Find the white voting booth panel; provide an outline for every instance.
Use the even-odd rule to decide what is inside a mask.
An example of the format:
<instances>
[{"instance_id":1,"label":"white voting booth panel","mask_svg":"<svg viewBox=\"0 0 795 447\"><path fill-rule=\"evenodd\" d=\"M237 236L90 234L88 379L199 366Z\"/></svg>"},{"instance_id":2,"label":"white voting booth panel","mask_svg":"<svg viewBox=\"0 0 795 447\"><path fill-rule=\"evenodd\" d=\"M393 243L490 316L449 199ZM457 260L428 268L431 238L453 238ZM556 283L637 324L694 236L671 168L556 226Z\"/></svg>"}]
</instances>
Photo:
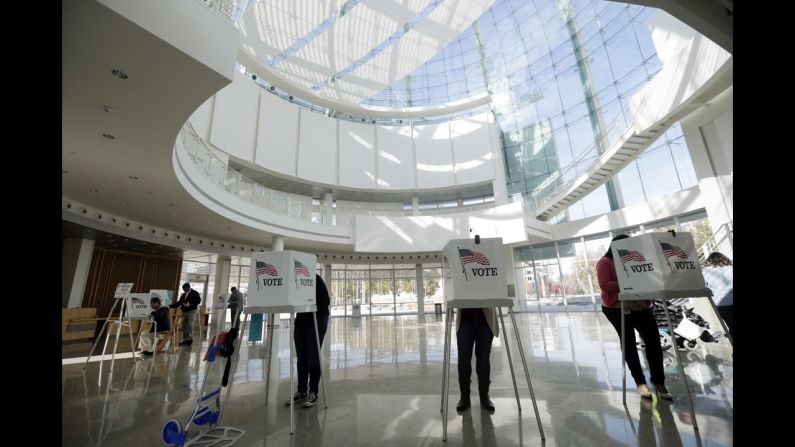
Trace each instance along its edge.
<instances>
[{"instance_id":1,"label":"white voting booth panel","mask_svg":"<svg viewBox=\"0 0 795 447\"><path fill-rule=\"evenodd\" d=\"M683 291L704 289L705 285L691 233L676 232L676 237L667 231L640 235L612 242L613 255L622 299L624 294L658 293L662 291Z\"/></svg>"},{"instance_id":2,"label":"white voting booth panel","mask_svg":"<svg viewBox=\"0 0 795 447\"><path fill-rule=\"evenodd\" d=\"M127 295L127 310L131 320L144 320L149 318L152 310L149 304L150 297L150 293L132 293Z\"/></svg>"},{"instance_id":3,"label":"white voting booth panel","mask_svg":"<svg viewBox=\"0 0 795 447\"><path fill-rule=\"evenodd\" d=\"M293 306L297 309L316 305L315 298L315 287L316 259L315 255L294 251L253 253L251 257L249 286L246 307L270 307Z\"/></svg>"},{"instance_id":4,"label":"white voting booth panel","mask_svg":"<svg viewBox=\"0 0 795 447\"><path fill-rule=\"evenodd\" d=\"M499 299L504 300L508 299L506 277L503 260L503 246L501 238L483 238L478 245L473 239L463 239L451 240L442 248L444 273L443 286L444 299L447 304L455 300L459 307L466 307L466 301L479 301ZM486 307L484 304L476 307Z\"/></svg>"}]
</instances>

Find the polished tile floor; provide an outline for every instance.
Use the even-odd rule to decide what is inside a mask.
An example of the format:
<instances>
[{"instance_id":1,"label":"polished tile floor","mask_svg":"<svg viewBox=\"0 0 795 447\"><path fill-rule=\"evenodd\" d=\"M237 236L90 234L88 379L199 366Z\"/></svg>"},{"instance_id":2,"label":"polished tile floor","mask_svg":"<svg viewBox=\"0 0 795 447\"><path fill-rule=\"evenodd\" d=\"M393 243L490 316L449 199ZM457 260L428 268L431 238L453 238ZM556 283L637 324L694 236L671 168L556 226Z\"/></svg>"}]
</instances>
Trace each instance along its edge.
<instances>
[{"instance_id":1,"label":"polished tile floor","mask_svg":"<svg viewBox=\"0 0 795 447\"><path fill-rule=\"evenodd\" d=\"M476 383L472 385L474 407L460 416L454 408L459 396L455 374L456 352L453 344L448 443L443 443L440 404L444 325L441 317L427 316L332 318L323 348L328 404L295 411L296 435L289 435L290 410L282 404L289 395L289 321L283 320L275 332L270 395L265 406L265 345L244 340L228 406L221 424L246 430L235 446L487 446L542 445L510 320L505 316L523 411L518 412L502 333L494 342L492 352L492 398L497 410L492 416L479 408ZM695 435L674 352L664 353L668 388L678 397L674 403L642 403L630 377L626 408L622 403L621 353L616 333L601 313L591 312L555 313L516 315L548 446L729 446L733 444L733 356L729 342L702 343L693 351L682 351L684 370L693 396L700 436ZM64 361L62 373L63 446L160 446L163 423L173 418L185 425L193 409L207 369L203 359L207 342L177 352L146 359L117 357L111 373L109 361L84 363ZM206 393L219 386L222 362L213 362L207 376Z\"/></svg>"}]
</instances>

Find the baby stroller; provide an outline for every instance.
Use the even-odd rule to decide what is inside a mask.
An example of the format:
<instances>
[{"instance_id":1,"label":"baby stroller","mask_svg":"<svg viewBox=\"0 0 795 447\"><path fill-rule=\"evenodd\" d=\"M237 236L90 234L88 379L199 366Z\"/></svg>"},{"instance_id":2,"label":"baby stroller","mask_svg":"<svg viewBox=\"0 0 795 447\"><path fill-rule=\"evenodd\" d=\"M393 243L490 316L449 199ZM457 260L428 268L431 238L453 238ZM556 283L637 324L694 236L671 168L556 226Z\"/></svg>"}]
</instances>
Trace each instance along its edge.
<instances>
[{"instance_id":1,"label":"baby stroller","mask_svg":"<svg viewBox=\"0 0 795 447\"><path fill-rule=\"evenodd\" d=\"M652 310L654 314L660 334L661 347L664 351L669 349L673 346L671 333L665 313L664 302L667 306L673 327L678 350L695 350L699 340L710 343L716 343L725 337L724 333L711 329L707 321L692 309L687 307L688 299L678 299L676 300L654 300ZM645 348L643 342L637 343L641 349Z\"/></svg>"}]
</instances>

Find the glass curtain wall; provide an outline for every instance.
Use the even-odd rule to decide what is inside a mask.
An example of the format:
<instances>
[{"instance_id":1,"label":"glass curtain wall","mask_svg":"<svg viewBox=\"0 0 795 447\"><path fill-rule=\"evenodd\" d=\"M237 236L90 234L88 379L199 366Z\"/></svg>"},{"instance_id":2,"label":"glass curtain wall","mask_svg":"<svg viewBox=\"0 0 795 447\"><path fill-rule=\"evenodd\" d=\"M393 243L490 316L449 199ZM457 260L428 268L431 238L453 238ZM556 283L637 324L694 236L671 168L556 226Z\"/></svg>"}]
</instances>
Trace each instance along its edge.
<instances>
[{"instance_id":1,"label":"glass curtain wall","mask_svg":"<svg viewBox=\"0 0 795 447\"><path fill-rule=\"evenodd\" d=\"M501 134L508 192L541 199L556 187L580 174L634 122L627 101L662 68L651 38L649 22L658 10L638 5L593 0L496 0L492 6L456 39L409 75L362 103L385 107L434 106L487 93ZM696 185L697 181L680 126L675 124L613 179L556 217L555 221L575 220L641 202Z\"/></svg>"},{"instance_id":2,"label":"glass curtain wall","mask_svg":"<svg viewBox=\"0 0 795 447\"><path fill-rule=\"evenodd\" d=\"M711 236L708 220L704 211L698 211L683 216L576 238L547 243L536 244L514 248L514 271L517 283L518 310L522 311L537 312L560 311L599 311L601 307L601 292L596 274L596 263L606 253L613 235L626 234L633 236L655 231L667 231L679 225L679 231L691 232L697 247Z\"/></svg>"},{"instance_id":3,"label":"glass curtain wall","mask_svg":"<svg viewBox=\"0 0 795 447\"><path fill-rule=\"evenodd\" d=\"M414 264L407 264L403 265L394 265L395 289L395 309L396 313L417 313L417 276L416 269Z\"/></svg>"},{"instance_id":4,"label":"glass curtain wall","mask_svg":"<svg viewBox=\"0 0 795 447\"><path fill-rule=\"evenodd\" d=\"M424 299L423 304L425 313L431 313L435 312L435 304L443 304L442 281L442 272L440 264L423 264L422 275L424 294Z\"/></svg>"}]
</instances>

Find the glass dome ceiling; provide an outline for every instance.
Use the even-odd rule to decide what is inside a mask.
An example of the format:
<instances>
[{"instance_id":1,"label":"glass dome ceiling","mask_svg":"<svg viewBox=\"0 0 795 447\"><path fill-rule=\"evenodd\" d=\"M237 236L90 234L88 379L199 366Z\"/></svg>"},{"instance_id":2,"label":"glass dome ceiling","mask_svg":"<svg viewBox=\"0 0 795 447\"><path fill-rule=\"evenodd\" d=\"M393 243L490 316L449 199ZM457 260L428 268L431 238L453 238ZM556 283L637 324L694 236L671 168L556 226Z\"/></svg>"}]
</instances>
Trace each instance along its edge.
<instances>
[{"instance_id":1,"label":"glass dome ceiling","mask_svg":"<svg viewBox=\"0 0 795 447\"><path fill-rule=\"evenodd\" d=\"M633 121L627 100L662 68L647 25L657 9L611 1L592 0L262 0L239 22L245 49L258 61L285 81L269 91L287 95L302 107L342 119L393 125L431 118L435 121L458 118L488 105L495 117L500 133L509 194L529 195L585 170ZM572 208L571 218L603 212L695 184L693 172L680 127L676 124L654 145L617 176ZM660 166L660 156L670 158L669 169ZM396 110L414 114L397 116L382 112Z\"/></svg>"}]
</instances>

